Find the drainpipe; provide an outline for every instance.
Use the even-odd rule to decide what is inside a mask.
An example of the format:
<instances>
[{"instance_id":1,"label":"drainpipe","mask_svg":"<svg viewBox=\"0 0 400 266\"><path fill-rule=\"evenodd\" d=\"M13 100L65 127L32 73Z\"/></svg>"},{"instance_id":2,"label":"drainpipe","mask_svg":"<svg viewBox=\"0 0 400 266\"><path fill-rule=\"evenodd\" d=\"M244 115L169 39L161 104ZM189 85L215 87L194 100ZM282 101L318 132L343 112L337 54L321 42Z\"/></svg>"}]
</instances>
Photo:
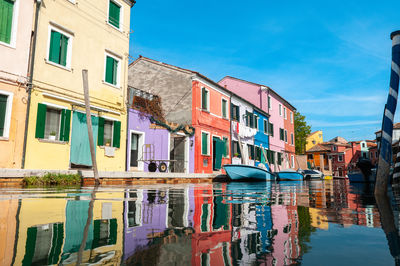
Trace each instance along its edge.
<instances>
[{"instance_id":1,"label":"drainpipe","mask_svg":"<svg viewBox=\"0 0 400 266\"><path fill-rule=\"evenodd\" d=\"M28 125L30 110L31 94L33 86L33 76L35 57L36 48L37 34L38 24L39 12L42 1L43 0L37 0L36 3L35 19L34 32L32 45L31 54L30 68L29 73L29 79L28 86L27 91L28 89L27 109L25 123L25 129L24 138L23 149L21 167L23 170L25 167L26 147L27 143L27 139Z\"/></svg>"}]
</instances>

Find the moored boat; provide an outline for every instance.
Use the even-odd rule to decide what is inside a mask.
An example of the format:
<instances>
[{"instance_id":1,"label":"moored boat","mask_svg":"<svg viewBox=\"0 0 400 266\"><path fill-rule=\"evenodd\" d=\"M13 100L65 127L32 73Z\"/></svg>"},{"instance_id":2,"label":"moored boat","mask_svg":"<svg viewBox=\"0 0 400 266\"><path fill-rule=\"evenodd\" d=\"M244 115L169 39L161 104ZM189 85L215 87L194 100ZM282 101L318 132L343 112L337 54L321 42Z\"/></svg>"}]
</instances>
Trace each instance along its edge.
<instances>
[{"instance_id":1,"label":"moored boat","mask_svg":"<svg viewBox=\"0 0 400 266\"><path fill-rule=\"evenodd\" d=\"M292 169L285 169L287 170L283 170L276 173L278 182L279 181L301 181L304 179L304 175L302 173Z\"/></svg>"},{"instance_id":2,"label":"moored boat","mask_svg":"<svg viewBox=\"0 0 400 266\"><path fill-rule=\"evenodd\" d=\"M231 180L238 181L274 181L275 177L273 173L271 173L268 169L264 169L259 167L247 165L237 164L227 164L223 166L227 174L230 178Z\"/></svg>"},{"instance_id":3,"label":"moored boat","mask_svg":"<svg viewBox=\"0 0 400 266\"><path fill-rule=\"evenodd\" d=\"M304 179L307 180L320 180L324 179L324 175L321 171L315 170L305 169L307 170L299 170L298 172L302 173L304 175Z\"/></svg>"}]
</instances>

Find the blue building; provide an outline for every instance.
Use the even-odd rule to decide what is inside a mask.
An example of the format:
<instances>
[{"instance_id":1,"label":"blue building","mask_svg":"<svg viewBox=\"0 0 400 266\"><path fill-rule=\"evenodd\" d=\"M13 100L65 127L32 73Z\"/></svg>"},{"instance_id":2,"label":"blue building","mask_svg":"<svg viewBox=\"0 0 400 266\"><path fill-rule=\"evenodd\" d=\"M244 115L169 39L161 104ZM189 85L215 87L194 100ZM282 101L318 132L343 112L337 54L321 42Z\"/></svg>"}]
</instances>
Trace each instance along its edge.
<instances>
[{"instance_id":1,"label":"blue building","mask_svg":"<svg viewBox=\"0 0 400 266\"><path fill-rule=\"evenodd\" d=\"M255 136L254 137L254 145L256 152L254 153L259 154L261 153L261 148L269 150L269 134L268 136L269 125L268 121L269 115L263 111L255 107L253 112L256 117L257 123L257 132ZM258 163L256 159L256 166L257 166L259 162Z\"/></svg>"}]
</instances>

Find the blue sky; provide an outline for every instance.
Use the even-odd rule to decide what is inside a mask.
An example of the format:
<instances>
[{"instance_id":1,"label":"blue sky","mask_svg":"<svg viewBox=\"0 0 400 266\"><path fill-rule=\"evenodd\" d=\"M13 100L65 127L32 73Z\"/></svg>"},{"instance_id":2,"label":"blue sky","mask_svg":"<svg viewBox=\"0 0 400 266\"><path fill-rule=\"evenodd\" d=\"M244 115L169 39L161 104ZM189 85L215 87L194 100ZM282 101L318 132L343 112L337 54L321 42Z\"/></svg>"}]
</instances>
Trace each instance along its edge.
<instances>
[{"instance_id":1,"label":"blue sky","mask_svg":"<svg viewBox=\"0 0 400 266\"><path fill-rule=\"evenodd\" d=\"M130 55L135 58L141 55L167 63L198 71L216 81L227 75L263 84L271 87L296 107L306 118L313 130L323 130L326 141L338 135L350 140L373 139L375 131L380 128L384 105L387 97L390 74L391 48L390 32L400 29L400 1L314 1L267 1L205 0L201 1L181 0L164 1L158 0L138 0L131 13L131 24Z\"/></svg>"}]
</instances>

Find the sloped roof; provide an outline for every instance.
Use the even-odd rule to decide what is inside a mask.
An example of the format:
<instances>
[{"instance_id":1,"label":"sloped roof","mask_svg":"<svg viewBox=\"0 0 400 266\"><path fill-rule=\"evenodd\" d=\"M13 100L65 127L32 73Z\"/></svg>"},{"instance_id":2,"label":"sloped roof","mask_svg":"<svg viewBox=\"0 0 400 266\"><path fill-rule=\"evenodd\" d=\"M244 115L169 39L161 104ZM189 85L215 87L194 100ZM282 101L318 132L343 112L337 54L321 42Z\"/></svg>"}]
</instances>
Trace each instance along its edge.
<instances>
[{"instance_id":1,"label":"sloped roof","mask_svg":"<svg viewBox=\"0 0 400 266\"><path fill-rule=\"evenodd\" d=\"M348 142L347 140L342 137L338 136L336 136L336 137L332 139L329 141L327 142L338 144L338 143L347 144Z\"/></svg>"},{"instance_id":2,"label":"sloped roof","mask_svg":"<svg viewBox=\"0 0 400 266\"><path fill-rule=\"evenodd\" d=\"M319 132L323 133L322 132L322 130L319 130L315 131L309 134L307 137L310 137L315 134Z\"/></svg>"},{"instance_id":3,"label":"sloped roof","mask_svg":"<svg viewBox=\"0 0 400 266\"><path fill-rule=\"evenodd\" d=\"M306 151L307 152L312 152L327 151L331 151L330 147L327 146L323 144L317 144L313 146L313 147Z\"/></svg>"}]
</instances>

